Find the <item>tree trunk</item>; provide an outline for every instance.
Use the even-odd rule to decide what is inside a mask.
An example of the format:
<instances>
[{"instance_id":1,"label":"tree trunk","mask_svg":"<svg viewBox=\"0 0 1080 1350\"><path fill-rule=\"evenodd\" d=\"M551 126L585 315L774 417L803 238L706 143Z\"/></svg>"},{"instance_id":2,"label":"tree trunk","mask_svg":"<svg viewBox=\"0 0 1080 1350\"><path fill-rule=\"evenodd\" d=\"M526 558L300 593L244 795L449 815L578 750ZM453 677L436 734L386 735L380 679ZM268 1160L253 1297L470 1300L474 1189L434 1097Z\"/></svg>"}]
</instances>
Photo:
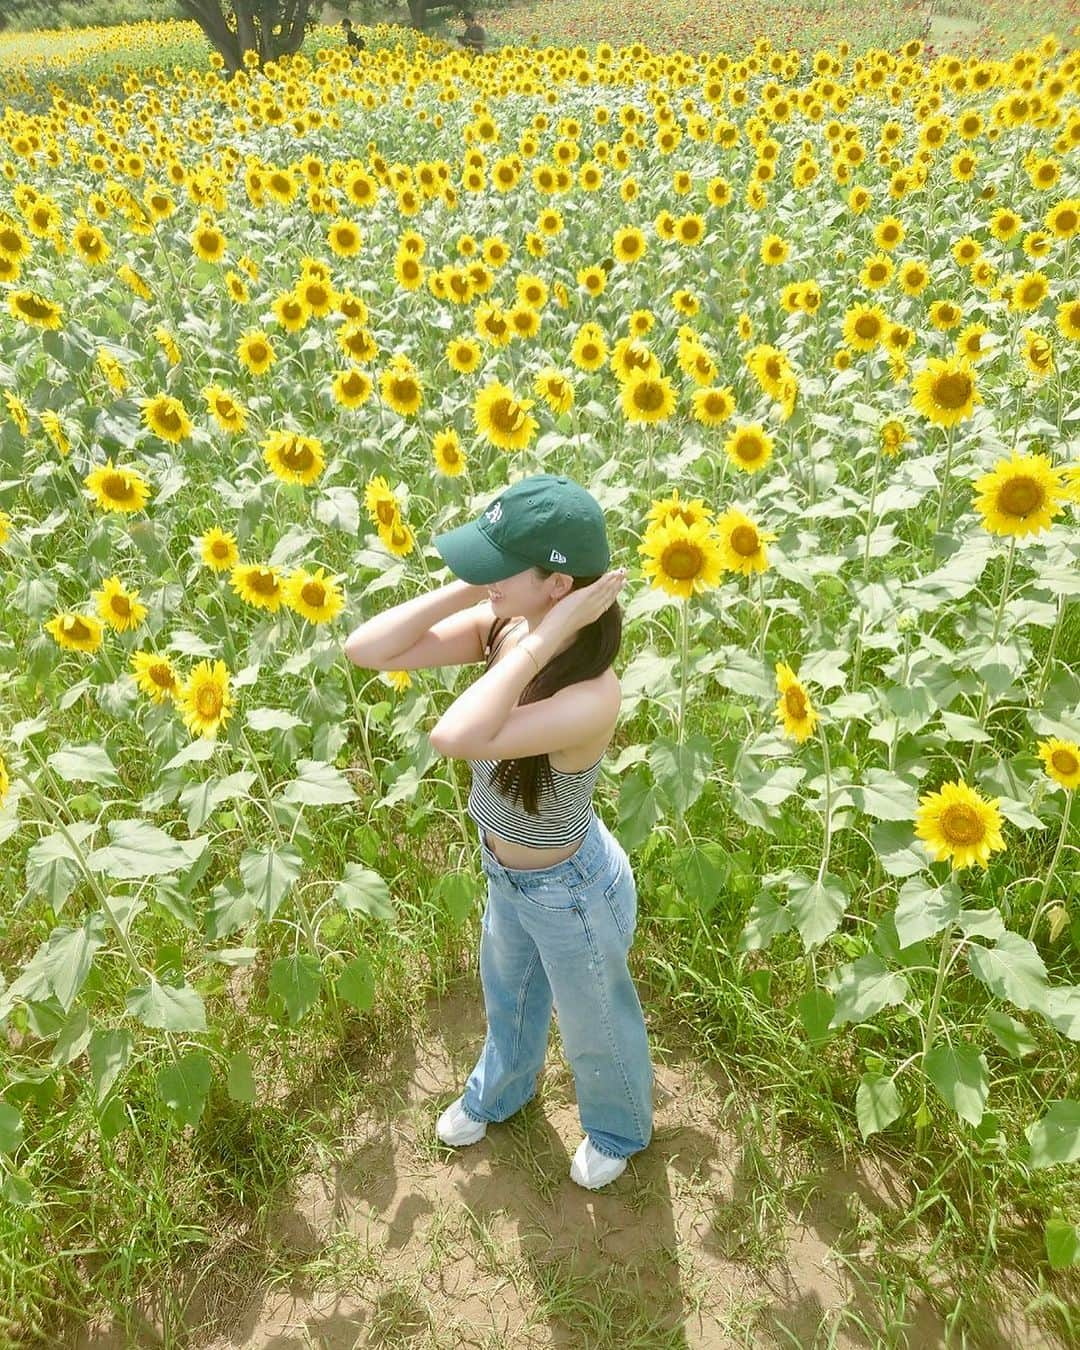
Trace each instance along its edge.
<instances>
[{"instance_id":1,"label":"tree trunk","mask_svg":"<svg viewBox=\"0 0 1080 1350\"><path fill-rule=\"evenodd\" d=\"M261 64L283 55L295 53L303 44L313 0L178 0L181 9L198 23L212 46L221 54L230 72L234 73L242 67L244 53L250 50L256 53ZM416 0L422 7L427 0Z\"/></svg>"}]
</instances>

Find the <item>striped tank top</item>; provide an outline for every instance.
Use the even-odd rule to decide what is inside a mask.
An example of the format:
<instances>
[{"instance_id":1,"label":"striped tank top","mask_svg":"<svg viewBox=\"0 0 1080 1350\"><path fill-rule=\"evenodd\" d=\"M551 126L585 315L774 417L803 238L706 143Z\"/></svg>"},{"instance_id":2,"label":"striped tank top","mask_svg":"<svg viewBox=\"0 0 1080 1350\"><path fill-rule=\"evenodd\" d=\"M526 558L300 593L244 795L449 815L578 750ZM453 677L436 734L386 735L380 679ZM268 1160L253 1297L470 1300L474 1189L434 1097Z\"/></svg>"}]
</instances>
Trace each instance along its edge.
<instances>
[{"instance_id":1,"label":"striped tank top","mask_svg":"<svg viewBox=\"0 0 1080 1350\"><path fill-rule=\"evenodd\" d=\"M498 760L471 760L472 784L466 811L479 826L488 828L502 838L518 844L539 848L564 846L580 841L587 832L593 816L592 793L603 759L603 754L594 764L585 770L566 772L552 766L552 792L542 782L539 794L537 816L527 812L522 803L506 796L490 779ZM493 623L485 649L485 655L490 649Z\"/></svg>"}]
</instances>

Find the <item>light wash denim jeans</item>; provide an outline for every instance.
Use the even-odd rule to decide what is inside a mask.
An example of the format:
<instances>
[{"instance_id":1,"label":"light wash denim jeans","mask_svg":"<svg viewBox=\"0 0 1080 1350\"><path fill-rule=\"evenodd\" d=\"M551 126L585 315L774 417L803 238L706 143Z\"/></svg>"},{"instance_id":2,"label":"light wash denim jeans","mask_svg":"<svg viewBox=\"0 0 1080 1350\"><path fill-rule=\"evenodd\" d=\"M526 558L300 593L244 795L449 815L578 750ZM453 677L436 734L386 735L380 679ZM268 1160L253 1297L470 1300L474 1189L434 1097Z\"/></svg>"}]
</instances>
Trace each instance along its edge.
<instances>
[{"instance_id":1,"label":"light wash denim jeans","mask_svg":"<svg viewBox=\"0 0 1080 1350\"><path fill-rule=\"evenodd\" d=\"M573 856L545 869L504 868L489 848L479 828L483 870L488 878L488 901L481 921L480 968L488 1025L482 1053L467 1081L461 1108L477 1122L503 1121L532 1099L544 1060L554 1002L565 1052L574 1075L581 1125L596 1149L605 1156L623 1158L647 1148L653 1130L652 1073L643 1012L626 962L636 924L637 891L627 854L595 812L588 831Z\"/></svg>"}]
</instances>

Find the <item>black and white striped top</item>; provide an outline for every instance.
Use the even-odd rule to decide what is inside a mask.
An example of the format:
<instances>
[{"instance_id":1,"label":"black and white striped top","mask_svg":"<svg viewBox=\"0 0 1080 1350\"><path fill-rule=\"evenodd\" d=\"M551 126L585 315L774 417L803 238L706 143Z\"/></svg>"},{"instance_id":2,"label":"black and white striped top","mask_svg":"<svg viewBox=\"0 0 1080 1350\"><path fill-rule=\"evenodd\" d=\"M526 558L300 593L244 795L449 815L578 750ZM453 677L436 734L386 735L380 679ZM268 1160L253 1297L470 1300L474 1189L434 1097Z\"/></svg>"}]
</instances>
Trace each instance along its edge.
<instances>
[{"instance_id":1,"label":"black and white striped top","mask_svg":"<svg viewBox=\"0 0 1080 1350\"><path fill-rule=\"evenodd\" d=\"M594 764L585 770L566 772L552 766L553 793L542 784L538 802L538 815L528 813L521 802L510 799L491 783L491 776L497 760L471 760L472 786L467 806L468 813L477 824L512 842L539 848L563 846L580 841L588 830L593 815L592 794L603 759L603 754ZM484 653L489 652L493 624Z\"/></svg>"}]
</instances>

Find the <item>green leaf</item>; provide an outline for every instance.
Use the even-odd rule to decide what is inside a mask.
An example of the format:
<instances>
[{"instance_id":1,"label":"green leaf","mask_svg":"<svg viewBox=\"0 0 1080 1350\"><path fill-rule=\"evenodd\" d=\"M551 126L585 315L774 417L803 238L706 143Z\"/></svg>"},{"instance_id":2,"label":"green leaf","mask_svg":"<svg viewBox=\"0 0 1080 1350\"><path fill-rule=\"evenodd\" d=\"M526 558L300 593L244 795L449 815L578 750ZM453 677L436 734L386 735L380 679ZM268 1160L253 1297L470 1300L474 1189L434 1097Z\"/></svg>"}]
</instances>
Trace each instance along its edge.
<instances>
[{"instance_id":1,"label":"green leaf","mask_svg":"<svg viewBox=\"0 0 1080 1350\"><path fill-rule=\"evenodd\" d=\"M431 898L443 906L450 917L455 927L459 929L472 911L476 901L476 887L474 879L470 874L463 872L443 874L437 880L431 890ZM391 912L387 907L385 914L380 913L379 917L388 917Z\"/></svg>"},{"instance_id":2,"label":"green leaf","mask_svg":"<svg viewBox=\"0 0 1080 1350\"><path fill-rule=\"evenodd\" d=\"M993 940L999 939L1006 931L1000 912L995 906L985 909L969 909L961 910L957 917L956 922L966 937L980 936Z\"/></svg>"},{"instance_id":3,"label":"green leaf","mask_svg":"<svg viewBox=\"0 0 1080 1350\"><path fill-rule=\"evenodd\" d=\"M888 875L896 877L908 877L927 868L931 860L921 841L915 838L913 822L880 822L871 828L871 841L883 869Z\"/></svg>"},{"instance_id":4,"label":"green leaf","mask_svg":"<svg viewBox=\"0 0 1080 1350\"><path fill-rule=\"evenodd\" d=\"M321 964L311 952L276 959L272 964L269 976L269 990L284 1000L290 1021L294 1026L318 1000L322 979Z\"/></svg>"},{"instance_id":5,"label":"green leaf","mask_svg":"<svg viewBox=\"0 0 1080 1350\"><path fill-rule=\"evenodd\" d=\"M916 795L917 785L905 780L899 776L879 769L872 768L867 771L864 783L860 785L853 785L850 790L856 805L867 814L878 820L891 821L910 821L914 819L917 807Z\"/></svg>"},{"instance_id":6,"label":"green leaf","mask_svg":"<svg viewBox=\"0 0 1080 1350\"><path fill-rule=\"evenodd\" d=\"M249 710L246 718L247 724L256 732L276 731L288 732L302 725L304 720L289 712L282 710L260 707Z\"/></svg>"},{"instance_id":7,"label":"green leaf","mask_svg":"<svg viewBox=\"0 0 1080 1350\"><path fill-rule=\"evenodd\" d=\"M1080 1042L1080 985L1061 985L1049 989L1046 996L1045 1007L1041 1010L1045 1018L1059 1031L1071 1040Z\"/></svg>"},{"instance_id":8,"label":"green leaf","mask_svg":"<svg viewBox=\"0 0 1080 1350\"><path fill-rule=\"evenodd\" d=\"M308 805L345 804L356 800L356 793L343 774L332 765L318 761L301 759L296 762L300 774L286 786L283 795L286 801Z\"/></svg>"},{"instance_id":9,"label":"green leaf","mask_svg":"<svg viewBox=\"0 0 1080 1350\"><path fill-rule=\"evenodd\" d=\"M959 1043L954 1046L943 1044L935 1045L924 1058L924 1070L944 1101L962 1118L977 1127L982 1118L988 1094L988 1070L985 1057L976 1047L966 1043Z\"/></svg>"},{"instance_id":10,"label":"green leaf","mask_svg":"<svg viewBox=\"0 0 1080 1350\"><path fill-rule=\"evenodd\" d=\"M351 535L358 534L360 518L358 498L354 492L345 487L335 486L327 489L325 493L315 504L315 517L321 523Z\"/></svg>"},{"instance_id":11,"label":"green leaf","mask_svg":"<svg viewBox=\"0 0 1080 1350\"><path fill-rule=\"evenodd\" d=\"M826 873L820 882L816 878L812 880L797 872L789 882L789 894L788 909L798 928L807 951L821 943L836 930L844 914L849 895L844 883L834 874Z\"/></svg>"},{"instance_id":12,"label":"green leaf","mask_svg":"<svg viewBox=\"0 0 1080 1350\"><path fill-rule=\"evenodd\" d=\"M863 1073L856 1094L856 1118L864 1141L872 1134L885 1128L903 1113L903 1106L898 1092L892 1079L876 1073Z\"/></svg>"},{"instance_id":13,"label":"green leaf","mask_svg":"<svg viewBox=\"0 0 1080 1350\"><path fill-rule=\"evenodd\" d=\"M669 866L676 884L685 896L693 897L703 916L708 916L715 906L722 892L730 871L727 851L717 843L708 842L700 846L692 844L676 851L669 856Z\"/></svg>"},{"instance_id":14,"label":"green leaf","mask_svg":"<svg viewBox=\"0 0 1080 1350\"><path fill-rule=\"evenodd\" d=\"M302 857L296 848L289 844L279 848L260 851L246 851L240 858L240 869L246 892L267 921L271 920L285 895L300 876L303 864Z\"/></svg>"},{"instance_id":15,"label":"green leaf","mask_svg":"<svg viewBox=\"0 0 1080 1350\"><path fill-rule=\"evenodd\" d=\"M27 850L26 873L27 886L33 895L46 897L55 914L59 914L84 873L68 840L63 834L58 832L42 837ZM68 833L80 848L93 835L95 828L92 822L76 821L65 827Z\"/></svg>"},{"instance_id":16,"label":"green leaf","mask_svg":"<svg viewBox=\"0 0 1080 1350\"><path fill-rule=\"evenodd\" d=\"M740 647L728 646L719 648L719 653L724 663L712 672L713 678L723 687L738 693L759 699L775 698L775 685L770 673L762 661L751 656ZM664 662L665 683L668 676L669 666Z\"/></svg>"},{"instance_id":17,"label":"green leaf","mask_svg":"<svg viewBox=\"0 0 1080 1350\"><path fill-rule=\"evenodd\" d=\"M886 1007L902 1003L908 994L908 981L902 974L890 971L876 954L868 953L841 968L835 994L835 1011L829 1025L831 1029L847 1023L865 1021Z\"/></svg>"},{"instance_id":18,"label":"green leaf","mask_svg":"<svg viewBox=\"0 0 1080 1350\"><path fill-rule=\"evenodd\" d=\"M986 1012L984 1020L989 1030L1003 1050L1014 1058L1020 1058L1037 1050L1039 1045L1024 1023L1012 1017L1001 1009L991 1009Z\"/></svg>"},{"instance_id":19,"label":"green leaf","mask_svg":"<svg viewBox=\"0 0 1080 1350\"><path fill-rule=\"evenodd\" d=\"M108 930L107 921L102 913L96 912L87 916L80 928L56 927L50 933L44 948L43 970L50 987L66 1013L89 974L96 951L105 943Z\"/></svg>"},{"instance_id":20,"label":"green leaf","mask_svg":"<svg viewBox=\"0 0 1080 1350\"><path fill-rule=\"evenodd\" d=\"M256 1100L256 1086L254 1080L252 1061L247 1051L241 1050L233 1054L229 1060L226 1084L228 1095L232 1100L240 1103L251 1104Z\"/></svg>"},{"instance_id":21,"label":"green leaf","mask_svg":"<svg viewBox=\"0 0 1080 1350\"><path fill-rule=\"evenodd\" d=\"M619 789L617 834L627 852L631 852L643 844L649 837L656 822L660 819L661 813L656 792L645 770L641 766L622 776Z\"/></svg>"},{"instance_id":22,"label":"green leaf","mask_svg":"<svg viewBox=\"0 0 1080 1350\"><path fill-rule=\"evenodd\" d=\"M146 820L127 819L107 822L111 844L88 855L87 862L89 867L116 879L135 879L178 872L187 869L202 854L209 841L205 836L188 841L178 841Z\"/></svg>"},{"instance_id":23,"label":"green leaf","mask_svg":"<svg viewBox=\"0 0 1080 1350\"><path fill-rule=\"evenodd\" d=\"M800 1021L812 1046L823 1043L831 1038L830 1023L835 1005L833 996L828 990L820 988L812 988L802 995L797 1004Z\"/></svg>"},{"instance_id":24,"label":"green leaf","mask_svg":"<svg viewBox=\"0 0 1080 1350\"><path fill-rule=\"evenodd\" d=\"M115 768L104 746L94 743L80 746L66 745L49 756L47 761L61 779L95 783L104 786L120 786L120 781Z\"/></svg>"},{"instance_id":25,"label":"green leaf","mask_svg":"<svg viewBox=\"0 0 1080 1350\"><path fill-rule=\"evenodd\" d=\"M895 912L895 922L898 939L903 948L933 936L952 925L959 915L962 896L960 889L950 880L937 887L922 877L913 877L901 887Z\"/></svg>"},{"instance_id":26,"label":"green leaf","mask_svg":"<svg viewBox=\"0 0 1080 1350\"><path fill-rule=\"evenodd\" d=\"M210 1061L206 1054L197 1050L186 1053L173 1062L162 1066L155 1077L160 1098L182 1126L197 1125L203 1111L212 1079L212 1070Z\"/></svg>"},{"instance_id":27,"label":"green leaf","mask_svg":"<svg viewBox=\"0 0 1080 1350\"><path fill-rule=\"evenodd\" d=\"M360 911L378 919L388 921L393 919L394 915L388 884L377 872L354 863L346 863L344 878L338 881L333 894L337 903L349 913Z\"/></svg>"},{"instance_id":28,"label":"green leaf","mask_svg":"<svg viewBox=\"0 0 1080 1350\"><path fill-rule=\"evenodd\" d=\"M126 997L127 1011L142 1021L147 1027L177 1032L201 1032L206 1030L205 1008L198 992L189 986L174 987L161 984L151 977L150 985L133 988Z\"/></svg>"},{"instance_id":29,"label":"green leaf","mask_svg":"<svg viewBox=\"0 0 1080 1350\"><path fill-rule=\"evenodd\" d=\"M0 1102L0 1153L9 1154L14 1152L23 1142L24 1134L22 1118L18 1110L6 1102Z\"/></svg>"},{"instance_id":30,"label":"green leaf","mask_svg":"<svg viewBox=\"0 0 1080 1350\"><path fill-rule=\"evenodd\" d=\"M255 901L237 878L228 878L210 892L210 903L205 915L206 935L209 941L216 941L248 923L255 913L257 907Z\"/></svg>"},{"instance_id":31,"label":"green leaf","mask_svg":"<svg viewBox=\"0 0 1080 1350\"><path fill-rule=\"evenodd\" d=\"M1047 1220L1044 1226L1045 1247L1050 1265L1054 1269L1064 1269L1080 1263L1080 1227L1061 1218L1055 1217Z\"/></svg>"},{"instance_id":32,"label":"green leaf","mask_svg":"<svg viewBox=\"0 0 1080 1350\"><path fill-rule=\"evenodd\" d=\"M693 732L681 746L671 737L662 736L655 739L650 751L649 760L659 794L677 815L683 815L700 794L713 766L713 752L711 742L700 732Z\"/></svg>"},{"instance_id":33,"label":"green leaf","mask_svg":"<svg viewBox=\"0 0 1080 1350\"><path fill-rule=\"evenodd\" d=\"M1029 1126L1025 1132L1030 1146L1029 1164L1037 1169L1061 1163L1073 1162L1080 1158L1080 1102L1065 1099L1054 1101L1041 1120Z\"/></svg>"},{"instance_id":34,"label":"green leaf","mask_svg":"<svg viewBox=\"0 0 1080 1350\"><path fill-rule=\"evenodd\" d=\"M100 1106L114 1083L127 1066L133 1047L132 1033L122 1028L95 1028L91 1035L88 1050L92 1081L94 1085L96 1105Z\"/></svg>"},{"instance_id":35,"label":"green leaf","mask_svg":"<svg viewBox=\"0 0 1080 1350\"><path fill-rule=\"evenodd\" d=\"M58 1036L52 1052L51 1061L56 1067L63 1067L77 1058L87 1049L91 1034L91 1024L88 1010L81 1006L72 1010Z\"/></svg>"},{"instance_id":36,"label":"green leaf","mask_svg":"<svg viewBox=\"0 0 1080 1350\"><path fill-rule=\"evenodd\" d=\"M768 891L762 890L755 899L738 942L738 951L766 950L776 935L789 931L792 926L792 918L786 906L780 905Z\"/></svg>"},{"instance_id":37,"label":"green leaf","mask_svg":"<svg viewBox=\"0 0 1080 1350\"><path fill-rule=\"evenodd\" d=\"M200 828L221 803L240 797L246 797L257 775L251 770L242 770L221 778L213 778L189 785L180 793L180 805L188 811L187 822L189 832L193 834Z\"/></svg>"},{"instance_id":38,"label":"green leaf","mask_svg":"<svg viewBox=\"0 0 1080 1350\"><path fill-rule=\"evenodd\" d=\"M360 1012L369 1011L374 1002L375 987L373 973L366 957L360 954L344 967L335 986L338 997L348 1003Z\"/></svg>"},{"instance_id":39,"label":"green leaf","mask_svg":"<svg viewBox=\"0 0 1080 1350\"><path fill-rule=\"evenodd\" d=\"M1046 968L1034 945L1014 932L1006 931L998 938L995 948L987 948L973 943L966 952L969 968L997 997L1009 1000L1019 1008L1042 1010L1048 986Z\"/></svg>"}]
</instances>

